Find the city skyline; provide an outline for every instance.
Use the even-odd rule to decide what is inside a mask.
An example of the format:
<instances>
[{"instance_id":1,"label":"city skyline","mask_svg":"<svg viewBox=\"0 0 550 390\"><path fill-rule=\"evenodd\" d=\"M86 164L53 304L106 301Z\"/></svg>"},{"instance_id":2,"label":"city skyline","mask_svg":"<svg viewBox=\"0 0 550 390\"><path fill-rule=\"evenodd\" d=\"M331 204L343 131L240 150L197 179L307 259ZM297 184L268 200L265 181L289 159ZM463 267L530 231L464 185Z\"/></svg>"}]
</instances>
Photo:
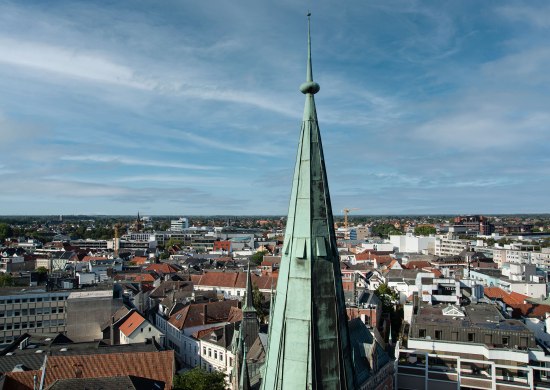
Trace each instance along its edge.
<instances>
[{"instance_id":1,"label":"city skyline","mask_svg":"<svg viewBox=\"0 0 550 390\"><path fill-rule=\"evenodd\" d=\"M0 4L0 88L0 127L2 134L0 176L3 180L0 214L134 214L137 210L146 215L284 215L288 206L303 97L297 88L305 77L304 5L286 1L267 7L253 2L227 3L214 1L191 6L176 2L159 5L93 2ZM325 2L312 3L315 75L323 89L316 95L335 215L348 206L361 215L547 213L545 194L550 188L545 134L550 97L544 92L550 81L548 74L550 23L543 17L550 8L546 3L521 4L509 2L416 3L395 1L381 5L350 2L336 8Z\"/></svg>"}]
</instances>

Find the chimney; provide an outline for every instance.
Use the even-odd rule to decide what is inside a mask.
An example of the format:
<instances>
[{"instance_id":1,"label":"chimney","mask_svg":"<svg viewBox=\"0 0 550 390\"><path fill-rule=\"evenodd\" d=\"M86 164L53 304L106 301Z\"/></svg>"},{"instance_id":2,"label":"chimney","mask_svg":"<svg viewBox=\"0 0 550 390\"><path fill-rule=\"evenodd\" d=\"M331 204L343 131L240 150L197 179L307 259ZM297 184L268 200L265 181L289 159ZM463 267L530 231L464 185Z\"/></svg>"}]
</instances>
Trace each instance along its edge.
<instances>
[{"instance_id":1,"label":"chimney","mask_svg":"<svg viewBox=\"0 0 550 390\"><path fill-rule=\"evenodd\" d=\"M114 329L115 317L113 316L111 317L110 334L110 344L113 345L115 344Z\"/></svg>"}]
</instances>

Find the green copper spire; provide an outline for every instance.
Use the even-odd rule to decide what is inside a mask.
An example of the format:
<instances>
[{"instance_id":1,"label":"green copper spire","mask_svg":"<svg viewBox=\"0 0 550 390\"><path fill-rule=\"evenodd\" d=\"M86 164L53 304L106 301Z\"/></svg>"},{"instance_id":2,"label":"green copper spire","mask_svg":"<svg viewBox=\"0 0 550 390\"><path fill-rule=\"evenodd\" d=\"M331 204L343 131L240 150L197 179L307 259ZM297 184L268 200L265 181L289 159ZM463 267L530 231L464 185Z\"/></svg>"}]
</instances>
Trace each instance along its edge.
<instances>
[{"instance_id":1,"label":"green copper spire","mask_svg":"<svg viewBox=\"0 0 550 390\"><path fill-rule=\"evenodd\" d=\"M306 95L306 99L294 175L284 242L273 313L270 323L269 340L262 389L267 390L292 389L341 390L355 389L355 381L346 311L335 232L323 152L314 99L314 95L321 88L313 80L312 72L310 28L308 13L308 47L307 80L299 88Z\"/></svg>"}]
</instances>

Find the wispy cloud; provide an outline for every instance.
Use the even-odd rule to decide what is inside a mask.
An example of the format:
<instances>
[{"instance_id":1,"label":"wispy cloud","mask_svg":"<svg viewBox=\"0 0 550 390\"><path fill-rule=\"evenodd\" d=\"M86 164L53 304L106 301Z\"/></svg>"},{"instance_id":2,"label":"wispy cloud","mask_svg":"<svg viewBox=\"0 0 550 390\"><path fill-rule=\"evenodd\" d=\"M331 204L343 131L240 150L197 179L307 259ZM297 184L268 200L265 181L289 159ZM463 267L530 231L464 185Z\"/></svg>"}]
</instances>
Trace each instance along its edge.
<instances>
[{"instance_id":1,"label":"wispy cloud","mask_svg":"<svg viewBox=\"0 0 550 390\"><path fill-rule=\"evenodd\" d=\"M191 164L166 161L161 160L139 159L113 155L67 155L60 157L60 160L69 161L74 161L94 163L115 164L119 164L135 166L145 166L165 168L175 168L199 170L217 170L221 167L206 165Z\"/></svg>"}]
</instances>

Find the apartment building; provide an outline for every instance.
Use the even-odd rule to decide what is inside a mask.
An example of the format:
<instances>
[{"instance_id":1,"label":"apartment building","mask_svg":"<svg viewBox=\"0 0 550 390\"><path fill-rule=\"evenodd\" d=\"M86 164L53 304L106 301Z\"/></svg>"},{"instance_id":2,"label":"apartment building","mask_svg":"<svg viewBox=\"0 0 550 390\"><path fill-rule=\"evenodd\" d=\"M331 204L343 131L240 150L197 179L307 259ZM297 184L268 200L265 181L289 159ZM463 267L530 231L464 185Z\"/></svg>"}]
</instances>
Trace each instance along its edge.
<instances>
[{"instance_id":1,"label":"apartment building","mask_svg":"<svg viewBox=\"0 0 550 390\"><path fill-rule=\"evenodd\" d=\"M434 249L434 254L437 256L456 256L460 254L463 250L469 248L469 240L465 240L459 239L455 236L451 234L443 236L437 236L435 240Z\"/></svg>"},{"instance_id":2,"label":"apartment building","mask_svg":"<svg viewBox=\"0 0 550 390\"><path fill-rule=\"evenodd\" d=\"M50 292L40 288L25 287L27 288L4 288L0 289L0 346L6 345L12 342L18 337L24 333L57 333L66 331L66 304L70 291L60 291Z\"/></svg>"},{"instance_id":3,"label":"apartment building","mask_svg":"<svg viewBox=\"0 0 550 390\"><path fill-rule=\"evenodd\" d=\"M525 389L548 388L550 384L547 375L550 369L546 368L550 360L543 349L538 346L533 333L522 321L504 318L495 305L482 303L463 306L444 304L432 305L420 302L416 306L405 337L399 341L396 349L397 365L397 387L401 389L446 389L469 388L502 390L507 389Z\"/></svg>"}]
</instances>

